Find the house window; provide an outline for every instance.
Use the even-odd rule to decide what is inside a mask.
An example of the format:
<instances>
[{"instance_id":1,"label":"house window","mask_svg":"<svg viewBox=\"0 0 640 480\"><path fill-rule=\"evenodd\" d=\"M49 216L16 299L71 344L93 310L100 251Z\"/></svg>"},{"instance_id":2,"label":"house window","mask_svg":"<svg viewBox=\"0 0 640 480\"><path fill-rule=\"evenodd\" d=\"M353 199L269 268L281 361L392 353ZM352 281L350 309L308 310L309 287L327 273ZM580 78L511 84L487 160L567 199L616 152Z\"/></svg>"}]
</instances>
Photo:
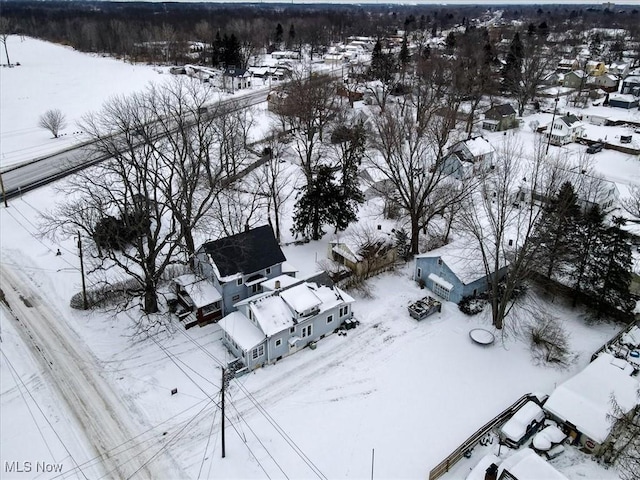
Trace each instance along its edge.
<instances>
[{"instance_id":1,"label":"house window","mask_svg":"<svg viewBox=\"0 0 640 480\"><path fill-rule=\"evenodd\" d=\"M252 359L255 360L260 357L264 355L264 345L259 345L259 346L253 349L252 352Z\"/></svg>"},{"instance_id":2,"label":"house window","mask_svg":"<svg viewBox=\"0 0 640 480\"><path fill-rule=\"evenodd\" d=\"M508 244L509 246L513 246L513 240L511 239L509 239Z\"/></svg>"},{"instance_id":3,"label":"house window","mask_svg":"<svg viewBox=\"0 0 640 480\"><path fill-rule=\"evenodd\" d=\"M304 338L311 336L312 332L312 325L310 324L304 327L303 326L301 337Z\"/></svg>"},{"instance_id":4,"label":"house window","mask_svg":"<svg viewBox=\"0 0 640 480\"><path fill-rule=\"evenodd\" d=\"M271 274L271 269L270 267L265 269L265 274L267 275Z\"/></svg>"},{"instance_id":5,"label":"house window","mask_svg":"<svg viewBox=\"0 0 640 480\"><path fill-rule=\"evenodd\" d=\"M329 324L333 322L333 315L329 315L327 318L327 324Z\"/></svg>"},{"instance_id":6,"label":"house window","mask_svg":"<svg viewBox=\"0 0 640 480\"><path fill-rule=\"evenodd\" d=\"M295 327L290 327L289 331L291 334L295 333Z\"/></svg>"},{"instance_id":7,"label":"house window","mask_svg":"<svg viewBox=\"0 0 640 480\"><path fill-rule=\"evenodd\" d=\"M237 285L239 286L243 284L243 280L242 278L238 278L237 281Z\"/></svg>"},{"instance_id":8,"label":"house window","mask_svg":"<svg viewBox=\"0 0 640 480\"><path fill-rule=\"evenodd\" d=\"M438 266L442 266L442 262L443 263L441 258L438 258L437 261Z\"/></svg>"},{"instance_id":9,"label":"house window","mask_svg":"<svg viewBox=\"0 0 640 480\"><path fill-rule=\"evenodd\" d=\"M277 339L275 342L275 347L280 347L282 343L282 339Z\"/></svg>"},{"instance_id":10,"label":"house window","mask_svg":"<svg viewBox=\"0 0 640 480\"><path fill-rule=\"evenodd\" d=\"M240 300L240 295L235 295L232 297L232 301L236 301Z\"/></svg>"},{"instance_id":11,"label":"house window","mask_svg":"<svg viewBox=\"0 0 640 480\"><path fill-rule=\"evenodd\" d=\"M261 291L261 286L260 284L256 284L251 286L251 292L255 294Z\"/></svg>"},{"instance_id":12,"label":"house window","mask_svg":"<svg viewBox=\"0 0 640 480\"><path fill-rule=\"evenodd\" d=\"M343 306L345 307L341 307L339 313L340 317L342 317L348 314L349 310L349 307L347 306Z\"/></svg>"},{"instance_id":13,"label":"house window","mask_svg":"<svg viewBox=\"0 0 640 480\"><path fill-rule=\"evenodd\" d=\"M420 278L421 278L422 271L421 268L417 268L417 277Z\"/></svg>"}]
</instances>

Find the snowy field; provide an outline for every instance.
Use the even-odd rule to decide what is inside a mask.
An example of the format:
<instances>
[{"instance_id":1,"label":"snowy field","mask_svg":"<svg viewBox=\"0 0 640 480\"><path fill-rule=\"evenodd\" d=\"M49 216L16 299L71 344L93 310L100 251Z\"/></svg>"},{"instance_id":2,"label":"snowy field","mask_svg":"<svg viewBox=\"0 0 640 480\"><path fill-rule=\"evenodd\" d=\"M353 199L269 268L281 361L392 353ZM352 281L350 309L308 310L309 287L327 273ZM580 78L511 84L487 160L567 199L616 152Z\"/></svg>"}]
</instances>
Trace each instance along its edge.
<instances>
[{"instance_id":1,"label":"snowy field","mask_svg":"<svg viewBox=\"0 0 640 480\"><path fill-rule=\"evenodd\" d=\"M0 69L0 165L2 167L39 157L61 150L80 141L76 123L85 113L99 109L104 101L112 96L140 91L150 82L161 82L168 77L166 68L130 64L110 58L87 55L70 48L31 38L12 35L8 37L7 46L12 63L20 63L17 67ZM39 117L48 109L59 109L66 115L67 127L61 131L61 136L56 139L47 131L38 126Z\"/></svg>"},{"instance_id":2,"label":"snowy field","mask_svg":"<svg viewBox=\"0 0 640 480\"><path fill-rule=\"evenodd\" d=\"M531 307L542 305L560 318L571 333L572 364L564 370L535 364L524 340L512 334L486 349L470 342L469 331L477 326L492 328L486 315L467 317L453 304L445 302L441 313L419 323L409 317L406 306L427 293L410 280L413 264L371 280L371 297L355 294L354 312L361 325L346 336L333 335L319 342L316 350L308 349L231 382L228 390L226 458L222 460L219 410L220 366L228 360L217 325L185 330L180 326L154 340L132 340L131 317L103 312L82 312L70 309L69 298L81 289L74 239L56 245L37 236L38 214L51 208L56 191L48 186L13 200L8 209L0 208L0 266L17 274L73 332L90 359L90 365L109 385L130 414L131 442L110 447L117 458L135 446L143 457L162 462L166 478L370 478L372 452L375 448L375 478L426 478L428 472L468 436L526 392L550 392L558 384L584 368L593 352L619 330L614 324L587 322L578 311L531 296ZM89 479L101 476L86 436L48 380L48 376L15 328L10 311L2 310L0 466L7 461L62 462L68 478L85 478L74 466L75 461ZM76 72L104 68L92 65L104 62L109 72L122 68L145 70L149 78L138 82L139 87L159 76L154 70L85 55L33 40L23 42L33 48L33 70L49 61L46 52L55 48L77 57ZM2 71L2 151L7 128L15 132L12 122L5 122L5 98L10 106L23 95L36 107L50 100L51 92L43 81L8 93L6 75L24 71L29 56L11 55L23 66ZM593 156L595 168L609 178L640 184L640 172L634 157L606 150ZM329 234L322 241L282 248L287 258L304 276L318 270L317 262L326 257ZM574 455L559 458L555 465L570 479L616 479L615 471L605 471L592 461ZM69 96L60 107L79 117L88 106L83 96ZM24 145L41 136L43 144L57 143L35 126L24 134ZM480 459L481 451L459 464L460 479ZM379 209L370 204L362 213L369 222L379 222ZM530 148L535 135L525 125L520 132L525 148ZM51 478L33 473L3 473L2 478ZM262 113L255 131L266 132L268 118ZM93 95L96 109L108 95L96 90ZM32 395L49 422L23 397ZM526 119L547 123L552 115L540 114ZM572 145L566 150L578 156L585 146ZM33 112L33 123L48 105ZM498 141L501 134L489 134L490 141ZM17 53L20 39L12 38Z\"/></svg>"}]
</instances>

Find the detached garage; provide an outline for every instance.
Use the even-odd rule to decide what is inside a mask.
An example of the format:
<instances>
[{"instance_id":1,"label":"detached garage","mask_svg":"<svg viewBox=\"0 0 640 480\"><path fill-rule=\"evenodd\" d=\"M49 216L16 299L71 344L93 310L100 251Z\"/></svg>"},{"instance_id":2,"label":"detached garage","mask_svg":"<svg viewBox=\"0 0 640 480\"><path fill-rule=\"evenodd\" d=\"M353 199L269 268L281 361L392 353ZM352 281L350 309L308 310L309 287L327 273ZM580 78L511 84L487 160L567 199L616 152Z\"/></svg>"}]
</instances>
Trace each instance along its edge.
<instances>
[{"instance_id":1,"label":"detached garage","mask_svg":"<svg viewBox=\"0 0 640 480\"><path fill-rule=\"evenodd\" d=\"M638 98L630 94L610 94L609 99L609 106L619 108L629 109L633 108L638 107L639 103Z\"/></svg>"}]
</instances>

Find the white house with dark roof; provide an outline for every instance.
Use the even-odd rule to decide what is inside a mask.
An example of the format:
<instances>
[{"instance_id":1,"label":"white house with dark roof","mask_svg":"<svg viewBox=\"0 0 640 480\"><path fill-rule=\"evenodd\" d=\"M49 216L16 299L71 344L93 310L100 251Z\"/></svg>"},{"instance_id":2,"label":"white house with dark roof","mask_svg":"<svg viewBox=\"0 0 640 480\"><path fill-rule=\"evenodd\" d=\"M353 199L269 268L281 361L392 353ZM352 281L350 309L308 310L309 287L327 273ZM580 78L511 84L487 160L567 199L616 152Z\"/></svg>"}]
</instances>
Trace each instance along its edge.
<instances>
[{"instance_id":1,"label":"white house with dark roof","mask_svg":"<svg viewBox=\"0 0 640 480\"><path fill-rule=\"evenodd\" d=\"M230 92L251 87L251 81L252 75L250 71L248 70L232 66L225 69L222 75L222 89Z\"/></svg>"},{"instance_id":2,"label":"white house with dark roof","mask_svg":"<svg viewBox=\"0 0 640 480\"><path fill-rule=\"evenodd\" d=\"M338 288L305 281L292 285L289 280L275 278L269 281L269 287L275 289L254 296L235 304L237 310L227 315L218 323L224 333L223 341L232 354L242 362L249 371L261 366L275 362L336 331L347 320L353 317L352 306L354 299Z\"/></svg>"},{"instance_id":3,"label":"white house with dark roof","mask_svg":"<svg viewBox=\"0 0 640 480\"><path fill-rule=\"evenodd\" d=\"M583 136L585 128L583 123L574 115L565 115L554 120L547 135L551 137L550 140L551 144L556 145L564 145L575 141L579 138Z\"/></svg>"}]
</instances>

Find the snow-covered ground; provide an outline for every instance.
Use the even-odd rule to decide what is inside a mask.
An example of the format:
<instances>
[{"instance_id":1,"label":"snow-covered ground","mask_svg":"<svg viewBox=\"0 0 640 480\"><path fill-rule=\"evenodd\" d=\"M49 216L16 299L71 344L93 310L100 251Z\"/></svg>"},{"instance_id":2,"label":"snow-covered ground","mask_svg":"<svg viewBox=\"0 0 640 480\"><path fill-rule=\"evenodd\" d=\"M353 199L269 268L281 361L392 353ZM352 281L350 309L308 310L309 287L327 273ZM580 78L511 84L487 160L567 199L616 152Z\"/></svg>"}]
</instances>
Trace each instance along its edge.
<instances>
[{"instance_id":1,"label":"snow-covered ground","mask_svg":"<svg viewBox=\"0 0 640 480\"><path fill-rule=\"evenodd\" d=\"M0 208L0 264L34 287L92 354L101 374L135 419L129 425L133 443L145 459L157 458L165 464L167 478L217 477L222 478L369 478L375 448L375 478L422 478L469 435L526 392L550 392L554 387L586 366L592 353L619 329L614 324L586 322L579 311L532 297L562 320L571 334L573 363L564 370L535 364L523 339L512 335L487 348L473 344L468 334L475 327L491 328L488 316L465 317L454 304L444 303L442 312L419 323L409 317L406 306L427 293L410 280L413 264L371 280L371 297L357 294L354 312L361 325L346 336L333 335L319 342L316 350L308 349L231 382L227 394L226 458L222 460L219 408L220 366L228 360L217 325L185 330L180 326L153 339L132 339L132 318L127 314L75 311L69 307L69 298L81 289L77 252L73 238L57 244L37 236L38 214L50 208L57 192L48 186L13 200L8 209ZM38 368L8 324L10 317L2 313L2 349L79 464L92 456L86 439L67 404L46 385L49 373ZM0 435L0 463L31 459L31 447L46 461L51 459L73 468L64 458L64 447L41 434L43 420L32 420L3 356ZM305 275L314 272L327 252L329 234L322 241L284 247L285 256ZM633 157L606 150L595 155L597 168L605 174L640 183ZM594 463L569 455L555 465L570 479L614 478ZM3 68L1 139L5 139L5 108L22 94L6 94ZM81 97L69 97L63 107L80 115L86 107ZM46 87L38 100L35 82L26 93L38 105L48 99ZM362 213L370 222L377 222L379 211L372 204ZM525 148L533 142L534 135L525 125L521 132ZM472 467L479 456L463 461L460 472ZM266 131L267 115L261 114L257 131ZM25 138L49 135L35 127ZM88 62L118 62L84 55ZM34 61L46 62L46 55L34 55ZM118 457L117 445L105 445ZM46 50L52 46L28 39ZM96 478L92 470L85 471L88 478ZM8 72L24 72L24 65ZM285 240L292 240L285 225ZM77 70L86 67L78 60ZM500 133L488 137L497 141Z\"/></svg>"},{"instance_id":2,"label":"snow-covered ground","mask_svg":"<svg viewBox=\"0 0 640 480\"><path fill-rule=\"evenodd\" d=\"M67 47L31 38L12 35L8 37L7 46L12 62L21 64L13 68L0 68L0 166L3 167L56 152L79 142L80 137L76 123L84 114L100 108L105 100L112 96L140 91L150 82L160 82L169 77L166 73L166 68L130 64L110 58L88 55ZM62 130L60 138L54 139L50 133L38 126L39 118L48 109L59 109L66 115L67 127Z\"/></svg>"}]
</instances>

